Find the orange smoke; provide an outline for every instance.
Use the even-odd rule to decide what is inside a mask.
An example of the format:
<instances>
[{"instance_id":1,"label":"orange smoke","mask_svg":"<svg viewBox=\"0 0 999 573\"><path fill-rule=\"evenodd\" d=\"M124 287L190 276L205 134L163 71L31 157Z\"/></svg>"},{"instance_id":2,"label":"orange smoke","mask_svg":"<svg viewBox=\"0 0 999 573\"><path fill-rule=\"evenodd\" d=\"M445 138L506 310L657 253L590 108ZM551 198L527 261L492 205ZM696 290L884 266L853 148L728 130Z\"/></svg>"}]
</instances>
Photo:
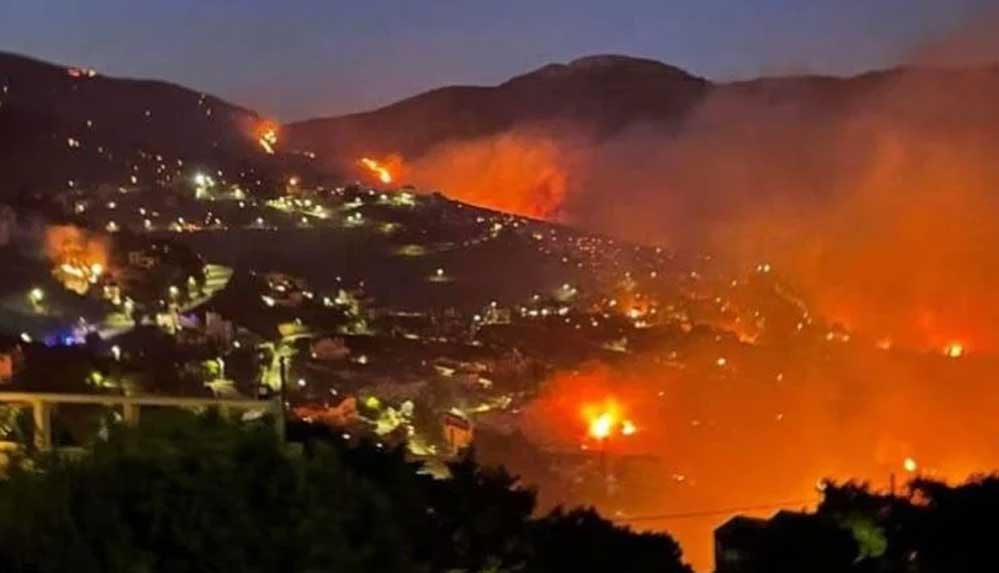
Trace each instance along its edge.
<instances>
[{"instance_id":1,"label":"orange smoke","mask_svg":"<svg viewBox=\"0 0 999 573\"><path fill-rule=\"evenodd\" d=\"M815 315L905 347L937 351L957 339L973 352L999 351L999 309L991 295L999 289L999 258L986 246L999 242L999 205L993 191L999 187L999 147L991 133L999 127L999 113L991 102L999 93L999 76L985 72L900 72L875 80L852 80L856 95L841 107L788 89L788 103L776 103L765 85L757 91L720 87L675 131L667 133L650 126L636 126L603 141L581 141L578 130L515 129L497 136L445 143L407 164L406 180L474 204L530 216L553 219L638 242L666 244L682 252L705 252L738 268L752 268L761 261L770 262L804 297ZM830 84L822 90L847 89Z\"/></svg>"},{"instance_id":2,"label":"orange smoke","mask_svg":"<svg viewBox=\"0 0 999 573\"><path fill-rule=\"evenodd\" d=\"M628 436L633 434L638 430L631 420L625 418L622 406L613 398L608 398L599 404L588 403L582 406L581 413L587 425L587 430L589 437L600 441L608 439L615 435Z\"/></svg>"},{"instance_id":3,"label":"orange smoke","mask_svg":"<svg viewBox=\"0 0 999 573\"><path fill-rule=\"evenodd\" d=\"M999 398L989 385L998 361L970 355L955 361L936 353L920 355L848 345L833 351L827 342L773 349L744 345L726 351L727 367L721 370L710 362L720 351L711 337L683 347L679 359L685 367L671 368L655 361L657 354L637 356L618 366L592 365L577 373L559 373L548 382L541 396L525 410L521 425L531 440L554 452L577 450L589 424L610 410L606 396L641 423L641 432L607 442L621 489L610 499L565 499L565 484L537 483L549 502L596 503L609 515L660 515L789 502L795 510L818 498L814 487L821 478L870 480L875 487L886 488L893 472L903 479L918 460L918 474L958 481L973 473L999 467L999 421L994 417ZM732 516L722 512L701 518L634 522L634 526L665 529L676 536L699 570L710 570L712 529ZM580 404L592 404L591 418L580 418ZM531 481L531 468L512 467ZM623 420L623 410L611 416ZM756 513L768 515L777 507Z\"/></svg>"},{"instance_id":4,"label":"orange smoke","mask_svg":"<svg viewBox=\"0 0 999 573\"><path fill-rule=\"evenodd\" d=\"M540 133L523 130L506 133L496 137L444 143L407 165L407 179L419 188L439 190L451 197L475 205L536 218L557 218L568 190L570 168L568 163L569 157L555 138Z\"/></svg>"},{"instance_id":5,"label":"orange smoke","mask_svg":"<svg viewBox=\"0 0 999 573\"><path fill-rule=\"evenodd\" d=\"M105 270L108 265L109 255L109 248L106 238L95 235L88 231L72 225L49 225L45 231L44 246L45 254L55 265L70 264L84 266L91 268L96 266Z\"/></svg>"},{"instance_id":6,"label":"orange smoke","mask_svg":"<svg viewBox=\"0 0 999 573\"><path fill-rule=\"evenodd\" d=\"M108 246L106 240L72 225L53 225L46 228L44 249L47 257L53 262L53 275L68 289L83 295L106 274L108 266Z\"/></svg>"}]
</instances>

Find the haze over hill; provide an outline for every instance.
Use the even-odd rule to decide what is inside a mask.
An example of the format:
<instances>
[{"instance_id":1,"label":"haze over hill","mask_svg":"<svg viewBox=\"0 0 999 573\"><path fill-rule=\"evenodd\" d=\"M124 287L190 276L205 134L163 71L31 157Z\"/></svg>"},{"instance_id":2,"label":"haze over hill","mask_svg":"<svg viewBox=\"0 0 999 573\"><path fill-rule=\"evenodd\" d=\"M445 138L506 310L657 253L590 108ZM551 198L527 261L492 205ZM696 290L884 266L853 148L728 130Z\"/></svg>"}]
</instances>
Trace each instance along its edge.
<instances>
[{"instance_id":1,"label":"haze over hill","mask_svg":"<svg viewBox=\"0 0 999 573\"><path fill-rule=\"evenodd\" d=\"M453 86L436 89L374 111L338 117L307 120L284 126L290 143L314 150L332 163L364 153L399 153L409 157L422 155L435 146L450 140L493 135L526 123L575 122L593 130L595 135L610 135L637 121L659 122L668 125L683 117L706 92L710 84L705 80L657 61L617 56L593 56L575 60L568 64L551 64L509 80L495 87Z\"/></svg>"},{"instance_id":2,"label":"haze over hill","mask_svg":"<svg viewBox=\"0 0 999 573\"><path fill-rule=\"evenodd\" d=\"M704 250L750 267L763 259L778 264L812 295L819 308L846 326L864 328L920 347L937 346L952 338L964 338L983 348L996 346L988 324L999 318L984 301L999 284L990 255L981 248L999 237L994 189L999 185L999 147L993 135L999 130L999 68L902 68L845 78L804 76L715 84L661 63L616 56L597 56L545 67L494 87L445 87L372 112L292 124L284 129L288 145L316 150L326 169L346 170L360 153L386 159L401 180L475 204L548 218L642 242L659 242L683 249ZM954 273L942 279L941 265Z\"/></svg>"},{"instance_id":3,"label":"haze over hill","mask_svg":"<svg viewBox=\"0 0 999 573\"><path fill-rule=\"evenodd\" d=\"M0 162L6 167L5 196L97 182L123 185L183 172L182 164L215 163L246 182L312 168L303 152L317 152L315 164L336 180L364 177L356 162L360 155L374 156L388 163L397 183L440 190L457 199L501 210L561 221L628 239L708 252L748 267L767 259L787 271L818 308L842 323L927 348L959 337L985 349L997 346L988 324L996 319L982 299L999 284L983 246L997 238L996 174L999 68L943 69L896 69L847 78L804 76L716 84L656 61L618 56L595 56L546 66L493 87L444 87L371 112L291 124L281 129L277 156L264 153L257 142L262 121L257 113L163 82L109 79L93 73L5 54L0 60L2 86L0 121L8 135L0 144ZM944 282L936 271L942 264L955 273Z\"/></svg>"},{"instance_id":4,"label":"haze over hill","mask_svg":"<svg viewBox=\"0 0 999 573\"><path fill-rule=\"evenodd\" d=\"M97 70L52 64L17 55L0 53L0 133L0 166L6 175L1 193L6 200L22 192L58 191L75 185L102 184L131 185L133 175L146 181L179 171L185 161L218 164L234 169L266 170L267 158L263 157L257 141L263 120L257 113L211 96L163 81L108 78Z\"/></svg>"},{"instance_id":5,"label":"haze over hill","mask_svg":"<svg viewBox=\"0 0 999 573\"><path fill-rule=\"evenodd\" d=\"M655 61L602 56L543 68L495 87L445 88L366 114L290 125L274 136L274 155L261 142L257 114L168 84L109 79L81 70L10 57L0 67L6 85L0 123L19 126L0 152L8 200L19 206L20 191L48 192L54 211L100 237L168 238L237 272L231 288L213 302L227 317L271 334L284 321L300 319L316 331L345 327L353 359L333 371L316 370L309 352L292 362L295 399L317 401L383 376L389 392L408 377L440 386L432 370L454 325L484 346L445 344L462 361L499 348L536 356L545 371L512 360L491 391L530 387L516 424L535 442L577 454L582 431L579 406L616 397L638 428L621 451L662 457L663 464L636 469L622 490L630 515L736 507L747 503L807 499L817 478L829 475L881 479L911 457L929 474L953 478L996 465L995 394L988 387L996 366L998 262L990 246L999 238L997 142L999 74L995 68L952 70L901 69L848 78L794 77L716 85ZM619 240L394 189L409 182L479 205L552 219L678 251ZM707 561L709 520L663 524L679 534L698 561ZM525 464L553 497L574 494L546 471L552 460L543 452ZM180 294L182 276L148 284L150 305ZM34 316L37 304L25 283L8 283L9 298ZM361 170L360 155L384 160L395 181ZM433 402L447 408L473 403L443 396ZM771 469L776 452L786 452L778 476ZM507 325L479 330L487 317ZM261 186L262 170L280 177ZM47 260L33 276L50 277Z\"/></svg>"}]
</instances>

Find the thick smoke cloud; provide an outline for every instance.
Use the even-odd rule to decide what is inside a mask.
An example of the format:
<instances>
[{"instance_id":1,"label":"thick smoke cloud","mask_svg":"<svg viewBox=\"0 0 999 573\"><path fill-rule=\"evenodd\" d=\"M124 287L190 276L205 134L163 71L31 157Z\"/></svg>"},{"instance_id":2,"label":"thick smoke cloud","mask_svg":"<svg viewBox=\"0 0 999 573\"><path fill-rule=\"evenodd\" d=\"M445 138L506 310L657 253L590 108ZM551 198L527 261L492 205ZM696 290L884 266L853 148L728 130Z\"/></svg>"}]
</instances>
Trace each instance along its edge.
<instances>
[{"instance_id":1,"label":"thick smoke cloud","mask_svg":"<svg viewBox=\"0 0 999 573\"><path fill-rule=\"evenodd\" d=\"M999 289L999 267L990 247L999 236L999 217L995 189L999 188L999 110L993 103L999 94L999 72L984 69L946 72L907 71L849 80L785 80L717 88L676 134L640 125L609 139L582 144L581 130L522 129L493 138L448 143L413 162L413 180L473 203L566 221L582 227L641 242L657 242L685 250L702 250L744 267L765 260L780 266L800 291L830 320L922 349L961 339L972 349L991 350L999 343L990 327L999 319L999 307L991 303L991 293Z\"/></svg>"},{"instance_id":2,"label":"thick smoke cloud","mask_svg":"<svg viewBox=\"0 0 999 573\"><path fill-rule=\"evenodd\" d=\"M826 344L765 348L728 356L729 366L722 375L710 367L720 351L703 342L680 356L689 368L674 370L646 355L620 365L557 375L524 421L533 439L561 448L577 448L584 430L578 404L612 395L624 403L641 430L619 453L649 453L662 461L634 469L623 482L625 493L603 509L671 513L816 498L815 481L824 477L866 479L886 488L890 472L904 473L902 461L912 456L928 474L954 479L999 466L997 399L990 382L996 370L999 276L999 112L999 69L960 71L900 71L849 80L788 80L719 87L676 132L666 133L653 126L637 126L606 140L581 139L580 131L524 129L492 139L453 143L417 161L422 181L474 203L548 217L631 240L708 253L740 270L769 261L821 319L854 331L854 341L838 350ZM699 566L709 566L711 531L727 514L687 520L640 523L676 533ZM534 202L538 174L557 174L565 190ZM939 349L952 342L962 342L969 355L960 361L943 358ZM876 350L873 340L892 340L892 351ZM501 184L482 174L503 173Z\"/></svg>"},{"instance_id":3,"label":"thick smoke cloud","mask_svg":"<svg viewBox=\"0 0 999 573\"><path fill-rule=\"evenodd\" d=\"M916 48L910 56L911 61L917 65L940 66L961 66L994 64L999 61L999 9L994 8L984 11L962 24L959 29L943 36L926 41Z\"/></svg>"},{"instance_id":4,"label":"thick smoke cloud","mask_svg":"<svg viewBox=\"0 0 999 573\"><path fill-rule=\"evenodd\" d=\"M979 357L956 361L929 354L917 355L819 343L771 353L762 348L740 353L706 341L681 351L686 368L665 367L646 355L617 366L594 365L556 375L523 418L530 438L556 451L572 450L585 442L585 424L580 415L580 405L613 397L639 428L635 435L616 437L607 443L612 471L622 486L612 499L597 501L608 514L668 515L789 502L792 509L811 505L818 498L817 481L825 477L865 479L880 488L887 488L890 474L897 473L899 486L911 475L904 468L906 458L915 460L920 474L953 480L999 465L999 424L993 416L999 400L989 381L996 360ZM701 571L710 565L712 529L732 515L723 512L700 517L635 522L638 528L665 528L677 537ZM712 365L721 352L729 360L724 370ZM556 484L541 483L541 492L565 491ZM771 514L774 507L744 513ZM531 478L531 468L514 467Z\"/></svg>"},{"instance_id":5,"label":"thick smoke cloud","mask_svg":"<svg viewBox=\"0 0 999 573\"><path fill-rule=\"evenodd\" d=\"M475 204L551 219L638 242L667 245L681 251L707 253L736 272L768 261L822 322L842 325L854 335L850 343L796 342L737 349L715 347L709 338L679 349L682 369L666 365L667 347L612 366L598 365L556 375L523 417L528 437L553 449L577 452L585 431L579 405L615 398L639 427L638 434L614 443L615 455L650 455L657 461L620 468L621 491L613 500L597 500L607 512L675 513L817 498L815 482L825 477L863 479L885 488L892 472L905 480L904 459L913 458L922 473L954 480L999 466L999 399L990 384L997 368L999 267L999 77L999 67L969 69L906 69L848 79L798 78L717 86L677 129L637 124L608 138L591 138L585 126L522 126L494 137L450 142L405 163L405 179ZM675 532L701 569L710 566L711 530L729 515L636 523ZM957 341L968 351L963 360L946 359L939 350ZM574 495L561 485L542 482L541 489ZM892 350L876 349L874 341L889 341ZM531 477L535 467L513 467ZM728 366L714 366L723 353ZM983 53L975 46L963 54Z\"/></svg>"},{"instance_id":6,"label":"thick smoke cloud","mask_svg":"<svg viewBox=\"0 0 999 573\"><path fill-rule=\"evenodd\" d=\"M568 165L572 160L568 138L534 129L519 129L493 137L444 143L418 159L403 166L403 180L415 183L418 187L438 189L453 195L451 190L460 189L457 197L470 203L538 218L555 218L566 200L568 191Z\"/></svg>"}]
</instances>

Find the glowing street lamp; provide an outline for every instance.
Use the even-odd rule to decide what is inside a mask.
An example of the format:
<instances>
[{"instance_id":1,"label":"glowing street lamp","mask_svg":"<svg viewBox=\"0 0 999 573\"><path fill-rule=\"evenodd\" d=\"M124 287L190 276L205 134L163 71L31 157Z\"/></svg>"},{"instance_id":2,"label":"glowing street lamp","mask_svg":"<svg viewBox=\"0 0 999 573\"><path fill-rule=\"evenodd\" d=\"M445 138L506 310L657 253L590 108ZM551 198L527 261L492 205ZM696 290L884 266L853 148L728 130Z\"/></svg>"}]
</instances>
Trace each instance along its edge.
<instances>
[{"instance_id":1,"label":"glowing street lamp","mask_svg":"<svg viewBox=\"0 0 999 573\"><path fill-rule=\"evenodd\" d=\"M28 297L32 304L37 306L44 300L45 296L44 291L36 286L28 292Z\"/></svg>"}]
</instances>

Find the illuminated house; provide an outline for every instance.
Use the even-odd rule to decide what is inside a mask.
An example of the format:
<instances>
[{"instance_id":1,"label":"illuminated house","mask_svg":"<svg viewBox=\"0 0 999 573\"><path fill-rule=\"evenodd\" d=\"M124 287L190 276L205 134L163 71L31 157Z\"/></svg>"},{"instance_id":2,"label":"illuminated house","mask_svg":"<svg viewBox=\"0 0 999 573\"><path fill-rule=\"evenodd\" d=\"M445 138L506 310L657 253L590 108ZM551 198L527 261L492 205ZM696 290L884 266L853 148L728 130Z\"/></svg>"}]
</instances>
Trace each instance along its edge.
<instances>
[{"instance_id":1,"label":"illuminated house","mask_svg":"<svg viewBox=\"0 0 999 573\"><path fill-rule=\"evenodd\" d=\"M146 270L151 269L160 263L160 259L156 254L151 254L145 250L137 250L128 252L128 262L130 266Z\"/></svg>"},{"instance_id":2,"label":"illuminated house","mask_svg":"<svg viewBox=\"0 0 999 573\"><path fill-rule=\"evenodd\" d=\"M313 341L310 346L312 359L323 361L337 361L345 359L350 354L350 350L346 345L344 339L339 337L334 338L328 337L322 337Z\"/></svg>"},{"instance_id":3,"label":"illuminated house","mask_svg":"<svg viewBox=\"0 0 999 573\"><path fill-rule=\"evenodd\" d=\"M4 342L0 347L0 383L6 384L12 381L14 376L22 369L24 362L24 355L20 344L9 342Z\"/></svg>"},{"instance_id":4,"label":"illuminated house","mask_svg":"<svg viewBox=\"0 0 999 573\"><path fill-rule=\"evenodd\" d=\"M445 440L449 448L453 453L457 453L467 448L471 445L474 435L472 424L468 419L455 413L449 412L444 414L442 421L443 425Z\"/></svg>"}]
</instances>

